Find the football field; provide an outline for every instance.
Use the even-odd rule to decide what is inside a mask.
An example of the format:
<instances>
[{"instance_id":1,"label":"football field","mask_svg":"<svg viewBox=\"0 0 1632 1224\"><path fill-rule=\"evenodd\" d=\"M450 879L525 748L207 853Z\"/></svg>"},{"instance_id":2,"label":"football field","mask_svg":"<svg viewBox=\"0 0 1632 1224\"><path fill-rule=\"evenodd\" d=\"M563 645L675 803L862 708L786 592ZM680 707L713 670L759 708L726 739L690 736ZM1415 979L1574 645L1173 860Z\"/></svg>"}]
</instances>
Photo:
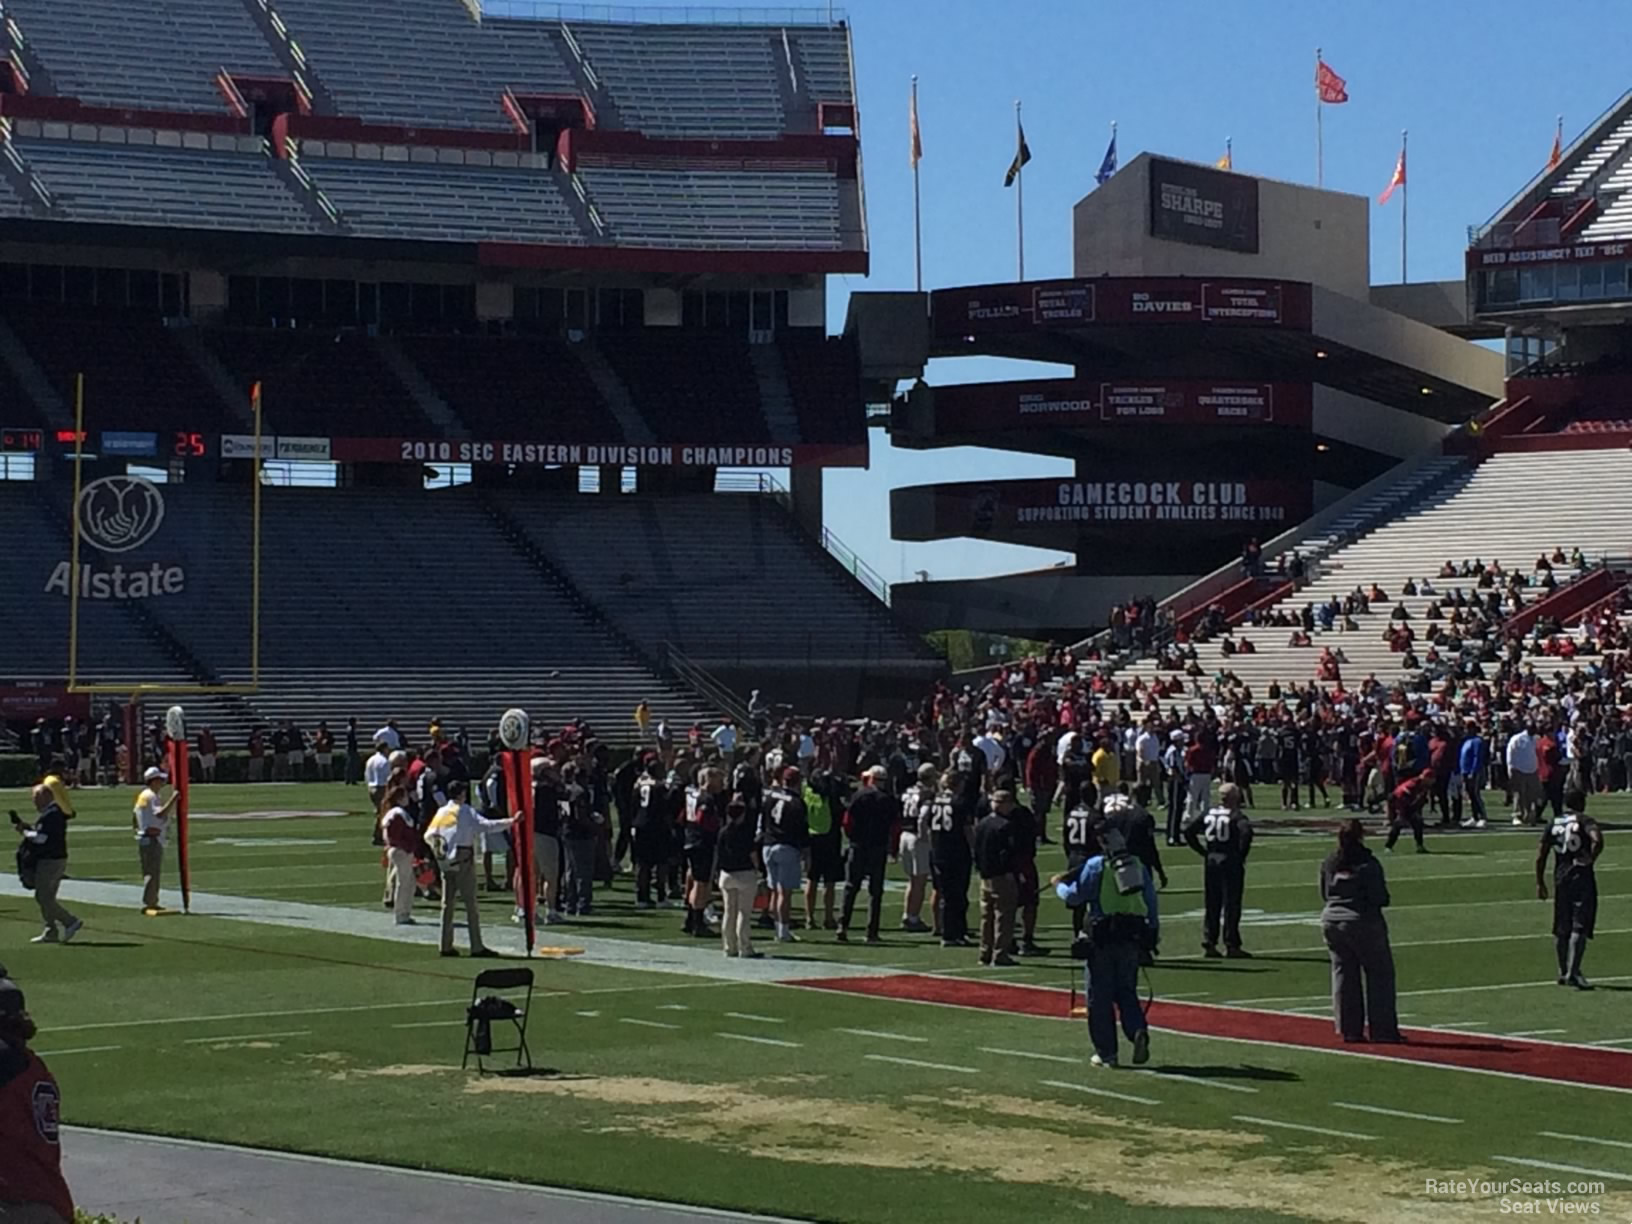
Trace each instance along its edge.
<instances>
[{"instance_id":1,"label":"football field","mask_svg":"<svg viewBox=\"0 0 1632 1224\"><path fill-rule=\"evenodd\" d=\"M435 956L435 907L421 902L418 927L397 928L380 906L381 872L360 787L193 787L193 915L142 916L126 792L78 792L66 902L87 924L72 946L32 946L38 914L12 878L0 890L0 960L25 987L41 1033L36 1045L63 1084L65 1121L823 1220L1303 1220L1475 1220L1529 1212L1632 1220L1632 867L1616 827L1632 815L1626 799L1595 797L1591 812L1607 825L1598 927L1585 964L1594 992L1556 987L1548 906L1533 898L1534 830L1429 835L1432 854L1385 853L1406 1048L1343 1047L1333 1039L1315 872L1332 839L1265 812L1248 870L1244 932L1252 961L1207 961L1200 956L1201 868L1189 850L1168 850L1161 956L1146 980L1155 1032L1149 1069L1094 1070L1082 1021L1070 1018L1069 912L1045 896L1039 933L1053 955L997 970L977 968L973 954L899 931L901 891L886 895L884 946L839 945L820 930L753 963L725 960L716 943L682 936L678 911L636 911L629 876L598 897L594 918L540 931L542 942L584 949L571 959L539 959L529 1035L536 1063L559 1073L519 1078L460 1071L464 1010L476 964ZM519 954L508 893L483 897L489 943Z\"/></svg>"}]
</instances>

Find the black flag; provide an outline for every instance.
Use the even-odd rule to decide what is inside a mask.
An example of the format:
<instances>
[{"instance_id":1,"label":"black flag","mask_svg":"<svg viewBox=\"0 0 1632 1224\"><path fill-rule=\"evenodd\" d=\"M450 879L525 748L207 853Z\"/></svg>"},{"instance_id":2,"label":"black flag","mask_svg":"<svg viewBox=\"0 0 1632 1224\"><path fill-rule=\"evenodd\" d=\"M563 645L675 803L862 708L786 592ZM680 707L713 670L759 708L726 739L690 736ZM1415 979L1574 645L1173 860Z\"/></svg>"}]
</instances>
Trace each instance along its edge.
<instances>
[{"instance_id":1,"label":"black flag","mask_svg":"<svg viewBox=\"0 0 1632 1224\"><path fill-rule=\"evenodd\" d=\"M1004 186L1008 187L1013 185L1022 167L1031 160L1031 154L1024 135L1023 128L1017 118L1017 150L1004 178Z\"/></svg>"}]
</instances>

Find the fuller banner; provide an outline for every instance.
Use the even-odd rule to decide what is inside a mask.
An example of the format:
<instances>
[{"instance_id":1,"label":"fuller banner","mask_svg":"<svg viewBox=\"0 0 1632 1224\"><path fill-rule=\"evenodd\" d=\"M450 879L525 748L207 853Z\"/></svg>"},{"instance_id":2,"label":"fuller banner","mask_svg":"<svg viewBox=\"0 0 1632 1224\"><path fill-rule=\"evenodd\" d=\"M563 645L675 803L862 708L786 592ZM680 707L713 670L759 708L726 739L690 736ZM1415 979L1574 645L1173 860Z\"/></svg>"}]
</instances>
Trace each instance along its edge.
<instances>
[{"instance_id":1,"label":"fuller banner","mask_svg":"<svg viewBox=\"0 0 1632 1224\"><path fill-rule=\"evenodd\" d=\"M1259 214L1258 181L1252 177L1197 165L1152 158L1149 163L1150 205L1150 234L1157 238L1253 254L1259 252Z\"/></svg>"},{"instance_id":2,"label":"fuller banner","mask_svg":"<svg viewBox=\"0 0 1632 1224\"><path fill-rule=\"evenodd\" d=\"M1309 429L1311 422L1312 394L1310 384L1207 380L1128 380L1112 382L1081 379L1046 379L936 387L933 392L936 432L945 435L980 434L996 431L1035 431L1094 428L1102 425L1209 426L1248 426L1271 425Z\"/></svg>"},{"instance_id":3,"label":"fuller banner","mask_svg":"<svg viewBox=\"0 0 1632 1224\"><path fill-rule=\"evenodd\" d=\"M932 294L932 329L935 340L963 344L988 336L1056 330L1075 331L1099 326L1190 325L1267 327L1309 331L1311 316L1311 292L1309 284L1247 278L1107 278L1011 283L940 290Z\"/></svg>"}]
</instances>

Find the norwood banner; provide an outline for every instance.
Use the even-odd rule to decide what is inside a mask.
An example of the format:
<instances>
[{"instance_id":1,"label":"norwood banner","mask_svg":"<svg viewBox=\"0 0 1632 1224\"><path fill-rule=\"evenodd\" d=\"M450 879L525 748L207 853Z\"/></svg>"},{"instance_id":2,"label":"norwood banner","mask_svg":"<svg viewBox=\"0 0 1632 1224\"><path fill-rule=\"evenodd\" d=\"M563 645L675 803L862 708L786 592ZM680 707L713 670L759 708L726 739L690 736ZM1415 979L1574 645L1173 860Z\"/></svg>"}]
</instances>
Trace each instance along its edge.
<instances>
[{"instance_id":1,"label":"norwood banner","mask_svg":"<svg viewBox=\"0 0 1632 1224\"><path fill-rule=\"evenodd\" d=\"M1259 182L1253 177L1198 165L1153 158L1149 161L1150 234L1157 238L1253 254L1259 252Z\"/></svg>"},{"instance_id":2,"label":"norwood banner","mask_svg":"<svg viewBox=\"0 0 1632 1224\"><path fill-rule=\"evenodd\" d=\"M1088 476L951 483L903 488L892 491L892 535L902 541L973 537L1079 553L1079 562L1098 561L1100 573L1176 573L1221 562L1250 538L1265 539L1289 528L1312 514L1312 481L1287 477L1232 478L1228 473L1191 472L1155 476L1146 472L1103 472Z\"/></svg>"},{"instance_id":3,"label":"norwood banner","mask_svg":"<svg viewBox=\"0 0 1632 1224\"><path fill-rule=\"evenodd\" d=\"M1210 426L1275 425L1309 429L1312 418L1311 384L1213 380L1122 380L1046 379L936 387L933 391L936 433L948 435L976 435L991 431L1034 431L1095 428L1103 425Z\"/></svg>"},{"instance_id":4,"label":"norwood banner","mask_svg":"<svg viewBox=\"0 0 1632 1224\"><path fill-rule=\"evenodd\" d=\"M932 329L936 340L956 344L992 335L1061 330L1071 331L1101 326L1204 324L1212 326L1274 327L1308 332L1311 319L1311 291L1308 283L1242 278L1138 278L1108 277L1038 282L1023 282L938 290L931 295Z\"/></svg>"},{"instance_id":5,"label":"norwood banner","mask_svg":"<svg viewBox=\"0 0 1632 1224\"><path fill-rule=\"evenodd\" d=\"M587 443L545 438L514 441L469 441L375 437L330 438L328 458L341 462L368 463L415 463L498 464L525 466L733 467L866 467L868 460L867 443L845 444L752 445Z\"/></svg>"}]
</instances>

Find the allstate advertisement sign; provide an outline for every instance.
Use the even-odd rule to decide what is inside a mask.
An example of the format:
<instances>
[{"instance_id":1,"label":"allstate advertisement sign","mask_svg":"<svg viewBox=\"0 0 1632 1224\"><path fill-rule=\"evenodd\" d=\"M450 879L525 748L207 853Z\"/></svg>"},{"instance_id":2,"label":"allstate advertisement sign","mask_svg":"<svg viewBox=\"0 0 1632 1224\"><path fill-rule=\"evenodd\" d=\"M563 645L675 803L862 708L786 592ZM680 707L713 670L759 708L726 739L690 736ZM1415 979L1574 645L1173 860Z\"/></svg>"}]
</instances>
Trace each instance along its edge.
<instances>
[{"instance_id":1,"label":"allstate advertisement sign","mask_svg":"<svg viewBox=\"0 0 1632 1224\"><path fill-rule=\"evenodd\" d=\"M75 509L81 541L106 555L121 556L142 547L157 535L165 519L165 500L158 486L147 480L133 475L111 475L95 480L81 490ZM140 599L181 593L185 587L185 571L181 566L159 563L127 565L123 557L106 568L81 561L79 589L82 599ZM70 595L71 565L67 560L57 563L45 587L45 592Z\"/></svg>"}]
</instances>

